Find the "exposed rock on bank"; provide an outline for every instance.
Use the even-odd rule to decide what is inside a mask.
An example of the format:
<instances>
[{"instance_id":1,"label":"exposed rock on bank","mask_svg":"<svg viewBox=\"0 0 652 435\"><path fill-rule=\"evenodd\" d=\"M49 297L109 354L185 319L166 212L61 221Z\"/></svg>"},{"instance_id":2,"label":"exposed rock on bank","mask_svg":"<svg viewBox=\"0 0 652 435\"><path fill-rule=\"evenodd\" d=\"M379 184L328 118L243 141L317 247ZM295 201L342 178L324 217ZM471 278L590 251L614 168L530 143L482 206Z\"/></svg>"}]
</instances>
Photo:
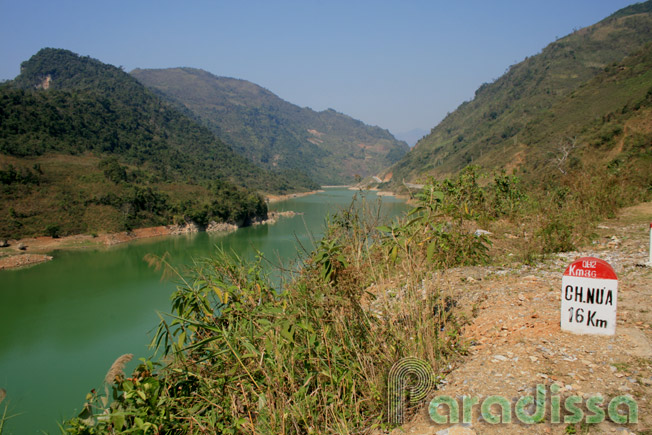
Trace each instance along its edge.
<instances>
[{"instance_id":1,"label":"exposed rock on bank","mask_svg":"<svg viewBox=\"0 0 652 435\"><path fill-rule=\"evenodd\" d=\"M259 220L252 222L252 225L271 224L275 223L282 217L294 217L303 213L297 213L293 211L285 211L277 212L273 211L268 213L268 218L264 220Z\"/></svg>"},{"instance_id":2,"label":"exposed rock on bank","mask_svg":"<svg viewBox=\"0 0 652 435\"><path fill-rule=\"evenodd\" d=\"M53 259L53 257L48 255L38 254L24 254L22 255L16 255L12 256L0 257L0 270L9 269L20 268L29 266L49 261Z\"/></svg>"},{"instance_id":3,"label":"exposed rock on bank","mask_svg":"<svg viewBox=\"0 0 652 435\"><path fill-rule=\"evenodd\" d=\"M211 221L205 230L205 231L210 232L230 232L238 230L238 226L234 224L225 223L223 222L219 223L212 221Z\"/></svg>"}]
</instances>

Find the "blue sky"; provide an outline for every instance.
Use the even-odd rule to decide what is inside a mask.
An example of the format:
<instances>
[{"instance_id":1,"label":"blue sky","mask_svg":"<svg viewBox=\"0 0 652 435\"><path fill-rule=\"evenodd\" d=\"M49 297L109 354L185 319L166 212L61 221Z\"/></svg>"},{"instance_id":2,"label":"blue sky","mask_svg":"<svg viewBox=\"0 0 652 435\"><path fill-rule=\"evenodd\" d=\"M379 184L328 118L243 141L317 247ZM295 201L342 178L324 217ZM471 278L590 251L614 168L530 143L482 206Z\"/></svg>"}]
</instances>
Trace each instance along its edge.
<instances>
[{"instance_id":1,"label":"blue sky","mask_svg":"<svg viewBox=\"0 0 652 435\"><path fill-rule=\"evenodd\" d=\"M217 75L246 79L263 86L287 101L317 110L331 108L396 133L417 128L429 130L464 101L471 99L477 87L502 75L509 66L537 53L556 38L598 21L619 9L636 2L629 0L478 1L474 0L424 1L357 1L353 0L299 1L140 1L0 0L0 79L11 79L19 73L19 64L44 47L65 48L129 70L136 68L198 67Z\"/></svg>"}]
</instances>

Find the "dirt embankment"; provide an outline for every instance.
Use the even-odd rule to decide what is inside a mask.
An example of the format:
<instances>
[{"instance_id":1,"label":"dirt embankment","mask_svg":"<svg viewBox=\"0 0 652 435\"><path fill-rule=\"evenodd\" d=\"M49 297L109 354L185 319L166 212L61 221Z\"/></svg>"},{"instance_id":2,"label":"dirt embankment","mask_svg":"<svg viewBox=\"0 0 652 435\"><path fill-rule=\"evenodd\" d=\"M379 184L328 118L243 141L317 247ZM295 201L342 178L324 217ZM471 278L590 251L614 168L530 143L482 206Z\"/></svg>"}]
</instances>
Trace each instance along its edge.
<instances>
[{"instance_id":1,"label":"dirt embankment","mask_svg":"<svg viewBox=\"0 0 652 435\"><path fill-rule=\"evenodd\" d=\"M470 313L475 305L475 315L464 331L464 338L469 345L468 352L440 383L435 391L409 423L393 431L391 435L406 434L484 434L651 433L652 429L652 267L648 267L649 226L652 221L652 202L622 210L618 218L603 222L598 228L598 239L579 251L559 254L533 266L495 267L469 267L450 270L441 276L442 287L460 296L459 303ZM617 323L615 336L577 335L560 330L561 279L565 268L574 260L586 256L593 256L607 261L618 274ZM524 425L516 416L515 404L524 396L533 396L538 383L546 387L546 412L542 423ZM429 400L444 395L452 397L460 406L460 422L456 424L436 424L427 413ZM510 402L512 423L490 424L482 418L480 406L484 399L493 395L503 396ZM615 423L610 419L607 406L612 397L629 395L638 405L638 424ZM565 407L565 399L577 395L585 417L577 424L564 423L564 418L570 414ZM599 395L605 399L599 406L605 414L605 420L599 424L587 423L586 417L595 414L587 409L587 399ZM462 396L477 397L480 404L473 406L473 417L470 424L462 424ZM551 387L560 399L561 423L554 423L551 419ZM449 415L445 407L440 407L440 414Z\"/></svg>"}]
</instances>

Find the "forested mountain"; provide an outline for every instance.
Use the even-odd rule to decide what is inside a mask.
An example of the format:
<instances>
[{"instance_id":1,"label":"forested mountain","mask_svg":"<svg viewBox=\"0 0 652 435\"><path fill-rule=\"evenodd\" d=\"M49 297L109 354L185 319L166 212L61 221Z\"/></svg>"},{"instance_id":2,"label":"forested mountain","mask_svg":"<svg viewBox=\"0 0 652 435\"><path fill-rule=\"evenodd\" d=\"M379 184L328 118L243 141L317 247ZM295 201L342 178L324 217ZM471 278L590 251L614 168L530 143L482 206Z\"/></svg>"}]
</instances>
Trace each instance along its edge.
<instances>
[{"instance_id":1,"label":"forested mountain","mask_svg":"<svg viewBox=\"0 0 652 435\"><path fill-rule=\"evenodd\" d=\"M268 168L280 168L302 170L322 184L338 184L352 182L357 175L362 177L373 174L395 162L408 151L407 144L397 140L386 130L366 125L359 121L330 109L320 112L300 107L283 100L271 92L248 81L215 76L203 70L188 68L155 69L136 69L130 73L145 85L157 91L193 114L228 144L251 160Z\"/></svg>"},{"instance_id":2,"label":"forested mountain","mask_svg":"<svg viewBox=\"0 0 652 435\"><path fill-rule=\"evenodd\" d=\"M108 231L186 219L202 222L214 219L245 223L252 218L266 213L266 207L255 190L280 192L315 188L315 184L301 173L273 173L258 167L232 150L207 129L172 107L119 68L65 50L46 48L21 65L21 75L0 87L0 214L1 238L39 234L44 232L47 225L57 225L63 233Z\"/></svg>"},{"instance_id":3,"label":"forested mountain","mask_svg":"<svg viewBox=\"0 0 652 435\"><path fill-rule=\"evenodd\" d=\"M386 178L392 177L391 185L398 188L403 181L417 181L430 174L440 178L454 174L471 163L489 169L517 170L535 177L549 171L558 171L557 158L563 158L565 164L572 163L577 166L582 161L600 156L610 161L631 142L647 141L649 150L649 123L635 121L647 111L648 92L652 87L652 78L649 74L649 44L652 40L652 1L625 8L594 25L579 30L550 44L540 53L510 67L506 73L494 82L482 85L476 92L474 99L461 105L438 125L401 160L385 173Z\"/></svg>"}]
</instances>

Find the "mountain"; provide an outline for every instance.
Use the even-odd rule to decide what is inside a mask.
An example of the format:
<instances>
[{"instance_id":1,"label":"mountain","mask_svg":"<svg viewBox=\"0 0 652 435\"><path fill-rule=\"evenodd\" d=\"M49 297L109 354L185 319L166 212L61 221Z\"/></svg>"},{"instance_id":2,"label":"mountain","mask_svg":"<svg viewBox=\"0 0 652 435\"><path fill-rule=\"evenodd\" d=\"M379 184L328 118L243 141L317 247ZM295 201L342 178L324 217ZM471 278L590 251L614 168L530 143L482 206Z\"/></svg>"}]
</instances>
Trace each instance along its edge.
<instances>
[{"instance_id":1,"label":"mountain","mask_svg":"<svg viewBox=\"0 0 652 435\"><path fill-rule=\"evenodd\" d=\"M88 57L81 57L67 50L45 48L21 65L20 75L0 88L0 238L43 234L48 226L58 227L62 233L110 231L189 220L204 224L211 220L244 223L266 214L266 206L255 190L274 193L317 187L301 173L272 173L256 166L216 138L214 134L148 90L131 76L118 68Z\"/></svg>"},{"instance_id":2,"label":"mountain","mask_svg":"<svg viewBox=\"0 0 652 435\"><path fill-rule=\"evenodd\" d=\"M305 171L310 177L322 184L339 184L352 182L357 176L363 177L373 174L395 162L405 154L409 148L405 143L397 140L386 130L366 125L359 121L331 109L319 112L306 108L302 108L283 100L271 92L249 81L216 76L202 70L190 68L173 68L169 69L137 69L131 72L132 76L193 114L222 139L240 153L256 163L268 168L281 168Z\"/></svg>"},{"instance_id":3,"label":"mountain","mask_svg":"<svg viewBox=\"0 0 652 435\"><path fill-rule=\"evenodd\" d=\"M545 170L542 161L558 152L571 137L576 143L576 150L590 142L595 134L592 124L596 119L611 118L625 107L631 108L643 99L651 82L645 71L629 63L643 61L646 44L652 42L652 1L626 7L594 25L579 30L550 44L538 54L510 67L507 73L492 83L483 84L476 92L473 100L462 104L442 121L403 158L387 171L382 178L392 177L390 185L397 189L405 181L417 181L430 174L440 178L452 175L472 163L488 169L506 169L532 173ZM617 132L609 133L615 141L622 141L629 131L622 129ZM624 69L637 77L624 82L619 69ZM632 59L620 64L627 55L634 55ZM599 83L590 81L599 77ZM595 95L587 94L589 88Z\"/></svg>"}]
</instances>

